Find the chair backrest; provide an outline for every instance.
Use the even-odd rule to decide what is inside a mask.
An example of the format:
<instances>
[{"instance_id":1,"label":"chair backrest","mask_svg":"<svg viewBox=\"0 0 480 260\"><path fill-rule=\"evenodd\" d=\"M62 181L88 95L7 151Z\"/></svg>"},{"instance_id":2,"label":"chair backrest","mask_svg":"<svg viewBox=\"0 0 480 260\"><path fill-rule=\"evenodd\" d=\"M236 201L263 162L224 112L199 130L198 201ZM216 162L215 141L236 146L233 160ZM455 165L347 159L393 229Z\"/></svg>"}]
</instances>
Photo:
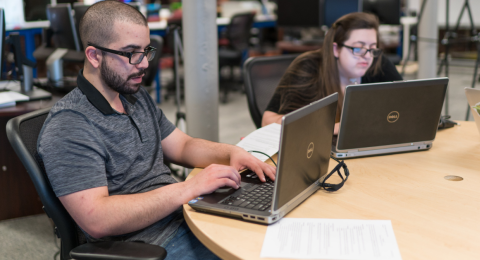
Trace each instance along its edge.
<instances>
[{"instance_id":1,"label":"chair backrest","mask_svg":"<svg viewBox=\"0 0 480 260\"><path fill-rule=\"evenodd\" d=\"M146 86L150 86L152 83L158 71L160 58L163 46L163 38L157 35L150 35L150 46L157 48L155 56L152 61L149 62L149 66L146 70L143 79L142 85Z\"/></svg>"},{"instance_id":2,"label":"chair backrest","mask_svg":"<svg viewBox=\"0 0 480 260\"><path fill-rule=\"evenodd\" d=\"M284 55L268 57L252 57L247 60L244 65L244 81L249 110L253 121L257 128L260 128L263 114L267 107L283 75L291 63L299 54L294 55Z\"/></svg>"},{"instance_id":3,"label":"chair backrest","mask_svg":"<svg viewBox=\"0 0 480 260\"><path fill-rule=\"evenodd\" d=\"M17 155L26 169L35 187L44 206L44 210L53 221L56 227L56 233L61 239L61 249L60 253L61 259L70 259L69 252L75 247L81 244L80 240L78 236L76 224L56 196L45 173L45 170L42 162L38 155L37 148L37 140L45 120L51 108L46 108L16 117L8 121L6 128L7 136L9 141Z\"/></svg>"},{"instance_id":4,"label":"chair backrest","mask_svg":"<svg viewBox=\"0 0 480 260\"><path fill-rule=\"evenodd\" d=\"M249 44L250 36L250 31L252 27L254 19L255 14L252 12L248 12L246 13L242 13L236 14L231 18L230 22L227 26L226 36L229 42L230 47L234 49L239 51L243 51L244 49L248 48Z\"/></svg>"}]
</instances>

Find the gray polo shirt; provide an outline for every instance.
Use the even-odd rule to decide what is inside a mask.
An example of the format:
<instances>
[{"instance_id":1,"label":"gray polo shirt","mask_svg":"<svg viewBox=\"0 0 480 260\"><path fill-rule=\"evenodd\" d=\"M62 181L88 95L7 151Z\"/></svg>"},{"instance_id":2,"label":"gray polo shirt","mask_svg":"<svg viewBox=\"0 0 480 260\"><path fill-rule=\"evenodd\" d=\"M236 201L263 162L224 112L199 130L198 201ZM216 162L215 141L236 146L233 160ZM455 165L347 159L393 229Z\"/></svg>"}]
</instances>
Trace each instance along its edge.
<instances>
[{"instance_id":1,"label":"gray polo shirt","mask_svg":"<svg viewBox=\"0 0 480 260\"><path fill-rule=\"evenodd\" d=\"M143 193L176 182L170 175L170 170L164 163L161 141L174 131L175 127L166 117L143 88L134 95L119 95L127 114L122 114L114 110L97 89L84 78L82 69L77 79L77 87L54 105L51 110L40 133L37 145L38 151L44 163L49 180L57 197L96 187L107 186L110 195ZM151 226L133 233L120 236L101 239L104 240L141 240L147 243L162 245L172 236L183 220L180 208L172 214ZM87 234L87 240L97 241Z\"/></svg>"}]
</instances>

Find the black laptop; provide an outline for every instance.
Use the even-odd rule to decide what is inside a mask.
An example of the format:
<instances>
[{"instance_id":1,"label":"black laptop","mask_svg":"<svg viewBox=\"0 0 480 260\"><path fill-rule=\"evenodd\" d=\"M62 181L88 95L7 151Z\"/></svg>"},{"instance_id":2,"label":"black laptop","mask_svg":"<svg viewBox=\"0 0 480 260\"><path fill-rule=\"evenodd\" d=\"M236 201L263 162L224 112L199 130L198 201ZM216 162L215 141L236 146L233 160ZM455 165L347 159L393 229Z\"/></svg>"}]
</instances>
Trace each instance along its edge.
<instances>
[{"instance_id":1,"label":"black laptop","mask_svg":"<svg viewBox=\"0 0 480 260\"><path fill-rule=\"evenodd\" d=\"M319 184L327 174L330 158L330 153L338 99L338 94L336 93L286 115L282 119L281 137L278 158L276 182L269 180L265 183L261 182L253 172L247 171L241 174L241 187L237 190L230 188L222 188L212 193L196 198L188 203L194 210L238 218L255 222L270 224L276 222L320 188Z\"/></svg>"},{"instance_id":2,"label":"black laptop","mask_svg":"<svg viewBox=\"0 0 480 260\"><path fill-rule=\"evenodd\" d=\"M435 78L429 79L379 83L352 85L346 87L345 95L340 123L340 128L336 144L332 145L332 155L337 158L352 158L375 155L426 150L430 149L435 138L448 84L448 78Z\"/></svg>"}]
</instances>

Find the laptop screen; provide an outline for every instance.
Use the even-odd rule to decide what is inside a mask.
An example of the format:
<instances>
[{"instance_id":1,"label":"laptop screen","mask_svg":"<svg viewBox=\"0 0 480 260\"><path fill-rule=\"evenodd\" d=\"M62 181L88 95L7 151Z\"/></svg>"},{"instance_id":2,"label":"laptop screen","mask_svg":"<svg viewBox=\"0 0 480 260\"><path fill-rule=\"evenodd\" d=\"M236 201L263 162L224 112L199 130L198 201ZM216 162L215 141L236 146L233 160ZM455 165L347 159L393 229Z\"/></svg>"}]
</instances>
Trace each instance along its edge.
<instances>
[{"instance_id":1,"label":"laptop screen","mask_svg":"<svg viewBox=\"0 0 480 260\"><path fill-rule=\"evenodd\" d=\"M397 82L366 84L347 86L345 96L337 148L341 150L354 149L416 142L433 141L435 137L448 83L447 77L446 78L432 79Z\"/></svg>"},{"instance_id":2,"label":"laptop screen","mask_svg":"<svg viewBox=\"0 0 480 260\"><path fill-rule=\"evenodd\" d=\"M276 190L274 204L274 210L279 209L326 174L328 169L336 112L338 95L336 93L330 96L291 113L285 116L282 127L282 133L278 160L279 160L276 184L278 186Z\"/></svg>"}]
</instances>

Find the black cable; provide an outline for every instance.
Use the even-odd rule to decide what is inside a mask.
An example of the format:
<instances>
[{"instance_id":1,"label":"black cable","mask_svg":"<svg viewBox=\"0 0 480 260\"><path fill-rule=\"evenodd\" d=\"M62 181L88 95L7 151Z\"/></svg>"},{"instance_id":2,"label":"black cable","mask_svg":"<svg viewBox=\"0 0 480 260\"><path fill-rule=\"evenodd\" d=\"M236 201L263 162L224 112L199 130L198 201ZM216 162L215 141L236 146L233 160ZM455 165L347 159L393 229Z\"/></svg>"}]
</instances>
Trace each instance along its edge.
<instances>
[{"instance_id":1,"label":"black cable","mask_svg":"<svg viewBox=\"0 0 480 260\"><path fill-rule=\"evenodd\" d=\"M321 187L330 192L339 190L344 184L347 180L349 176L349 171L346 164L344 162L337 159L332 156L329 156L339 164L325 177L321 184L320 185ZM332 184L326 183L326 181L335 171L339 175L342 180L342 182L338 184ZM250 150L249 153L253 153L253 152L262 154L266 156L272 161L275 166L277 166L276 162L274 161L272 157L265 153L260 151ZM340 168L343 168L345 176L345 179L340 172Z\"/></svg>"},{"instance_id":2,"label":"black cable","mask_svg":"<svg viewBox=\"0 0 480 260\"><path fill-rule=\"evenodd\" d=\"M349 171L347 166L344 162L337 159L332 156L329 156L339 164L323 179L324 180L320 183L320 187L325 189L327 191L331 192L339 190L344 184L347 180L349 176ZM342 180L342 182L338 184L334 184L326 183L326 180L334 174L336 172ZM342 176L340 170L342 167L344 171L345 178Z\"/></svg>"},{"instance_id":3,"label":"black cable","mask_svg":"<svg viewBox=\"0 0 480 260\"><path fill-rule=\"evenodd\" d=\"M253 152L262 154L266 156L272 161L275 166L277 166L276 162L274 161L272 157L265 153L260 151L251 150L246 152L252 153L253 153Z\"/></svg>"}]
</instances>

